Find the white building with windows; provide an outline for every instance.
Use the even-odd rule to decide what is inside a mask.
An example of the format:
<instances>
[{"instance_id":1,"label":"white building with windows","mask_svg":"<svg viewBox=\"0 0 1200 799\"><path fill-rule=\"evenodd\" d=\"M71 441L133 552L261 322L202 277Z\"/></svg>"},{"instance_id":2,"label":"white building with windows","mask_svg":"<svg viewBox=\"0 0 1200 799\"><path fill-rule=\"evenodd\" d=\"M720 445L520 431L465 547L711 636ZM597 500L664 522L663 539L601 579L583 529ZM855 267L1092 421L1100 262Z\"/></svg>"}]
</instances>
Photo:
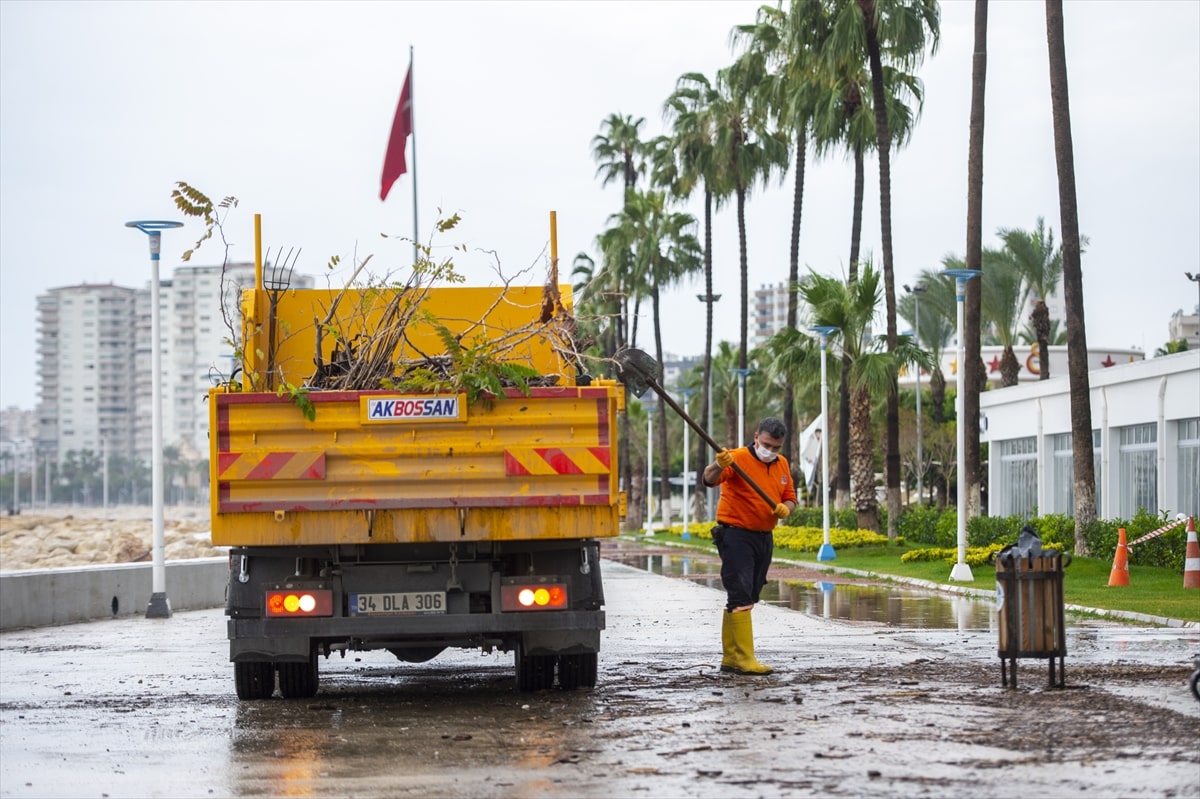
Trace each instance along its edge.
<instances>
[{"instance_id":1,"label":"white building with windows","mask_svg":"<svg viewBox=\"0 0 1200 799\"><path fill-rule=\"evenodd\" d=\"M788 293L788 284L784 282L768 285L764 284L754 291L749 346L753 348L764 346L773 335L787 327ZM804 331L808 325L809 310L803 299L798 298L797 321L797 328Z\"/></svg>"},{"instance_id":2,"label":"white building with windows","mask_svg":"<svg viewBox=\"0 0 1200 799\"><path fill-rule=\"evenodd\" d=\"M1089 372L1097 513L1102 519L1129 518L1139 511L1200 516L1200 349L1098 369ZM987 391L980 395L982 439L989 443L988 512L990 516L1073 514L1073 463L1069 379L1065 373L1049 380Z\"/></svg>"},{"instance_id":3,"label":"white building with windows","mask_svg":"<svg viewBox=\"0 0 1200 799\"><path fill-rule=\"evenodd\" d=\"M70 451L100 453L106 445L110 454L132 456L135 436L135 324L137 290L110 284L83 284L53 289L38 297L38 376L40 401L38 408L38 450L59 461Z\"/></svg>"},{"instance_id":4,"label":"white building with windows","mask_svg":"<svg viewBox=\"0 0 1200 799\"><path fill-rule=\"evenodd\" d=\"M52 289L38 298L39 368L38 447L59 462L71 451L116 454L151 461L152 397L151 383L152 361L150 286L135 289L106 284L86 284ZM240 291L254 285L255 268L251 262L219 266L179 266L159 287L164 446L179 448L184 459L205 458L208 450L207 388L230 377L234 363L234 330L240 336ZM285 280L291 288L312 288L312 276L274 273L268 263L264 280L268 288Z\"/></svg>"}]
</instances>

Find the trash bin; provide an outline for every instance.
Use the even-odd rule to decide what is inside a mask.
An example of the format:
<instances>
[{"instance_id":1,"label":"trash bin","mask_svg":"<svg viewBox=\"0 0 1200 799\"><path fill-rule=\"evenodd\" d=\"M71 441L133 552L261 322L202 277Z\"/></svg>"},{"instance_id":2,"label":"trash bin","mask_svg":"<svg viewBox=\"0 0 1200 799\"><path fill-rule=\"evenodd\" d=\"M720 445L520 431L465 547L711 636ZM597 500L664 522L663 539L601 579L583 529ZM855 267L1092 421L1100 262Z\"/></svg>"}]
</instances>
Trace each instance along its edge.
<instances>
[{"instance_id":1,"label":"trash bin","mask_svg":"<svg viewBox=\"0 0 1200 799\"><path fill-rule=\"evenodd\" d=\"M998 652L1001 662L1002 684L1009 688L1008 671L1011 667L1011 688L1017 688L1017 658L1044 658L1048 660L1050 686L1064 687L1065 681L1064 657L1066 653L1063 597L1064 555L1053 549L1042 550L1040 538L1028 524L1021 532L1017 543L1002 550L995 558L999 641ZM1058 659L1057 680L1054 658Z\"/></svg>"}]
</instances>

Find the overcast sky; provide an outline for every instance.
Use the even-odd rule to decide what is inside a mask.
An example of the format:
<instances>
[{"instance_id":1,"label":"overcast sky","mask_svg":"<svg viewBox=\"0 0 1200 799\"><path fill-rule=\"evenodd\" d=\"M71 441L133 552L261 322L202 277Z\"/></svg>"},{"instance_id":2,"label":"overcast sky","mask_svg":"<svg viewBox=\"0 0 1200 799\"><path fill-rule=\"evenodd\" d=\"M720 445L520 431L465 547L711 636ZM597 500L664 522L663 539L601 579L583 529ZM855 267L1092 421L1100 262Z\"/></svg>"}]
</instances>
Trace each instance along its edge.
<instances>
[{"instance_id":1,"label":"overcast sky","mask_svg":"<svg viewBox=\"0 0 1200 799\"><path fill-rule=\"evenodd\" d=\"M383 154L412 45L415 49L415 118L422 241L439 211L461 213L465 222L434 245L472 248L455 260L472 282L493 283L491 249L509 277L531 266L528 283L544 281L549 210L556 210L564 280L576 253L588 250L622 200L620 186L600 187L589 143L612 112L644 117L646 138L664 132L660 109L682 72L713 73L732 61L727 35L735 24L752 21L758 2L124 3L2 0L0 9L0 407L36 405L36 296L51 288L93 281L144 288L150 275L145 235L123 228L130 219L181 219L168 197L176 179L216 196L234 195L242 201L226 226L233 260L253 260L252 214L262 213L266 248L303 248L298 270L340 286L350 267L325 278L329 257L374 254L376 270L401 269L411 262L411 247L379 235L412 236L412 174L401 177L385 204L378 199ZM1156 349L1166 341L1170 314L1195 308L1198 288L1183 273L1200 271L1200 8L1196 0L1067 0L1066 39L1081 231L1091 239L1083 261L1089 346ZM898 285L965 248L965 202L974 3L943 2L941 47L919 72L927 91L923 116L908 148L892 155L894 251ZM1000 0L990 5L984 192L985 246L999 227L1032 228L1039 215L1060 232L1042 2ZM838 155L820 162L809 159L801 243L801 266L841 276L848 258L853 169ZM756 191L746 207L751 288L787 279L792 178ZM738 340L737 220L729 209L714 221L718 340ZM702 279L666 297L665 347L677 355L699 354L703 339ZM876 163L868 161L863 251L880 259ZM164 235L162 276L167 279L202 230L191 220L184 229ZM209 242L191 263L220 264L225 253Z\"/></svg>"}]
</instances>

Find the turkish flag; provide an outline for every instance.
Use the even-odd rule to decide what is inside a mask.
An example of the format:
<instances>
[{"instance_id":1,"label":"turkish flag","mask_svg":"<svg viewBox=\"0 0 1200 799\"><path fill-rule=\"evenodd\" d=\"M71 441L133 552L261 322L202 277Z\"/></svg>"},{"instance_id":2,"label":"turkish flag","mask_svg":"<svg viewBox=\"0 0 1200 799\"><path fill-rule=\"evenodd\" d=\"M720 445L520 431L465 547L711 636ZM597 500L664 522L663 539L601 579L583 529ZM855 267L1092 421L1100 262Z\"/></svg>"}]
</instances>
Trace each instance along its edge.
<instances>
[{"instance_id":1,"label":"turkish flag","mask_svg":"<svg viewBox=\"0 0 1200 799\"><path fill-rule=\"evenodd\" d=\"M411 81L412 75L412 67L410 63L393 121L382 173L381 200L385 200L394 182L407 171L405 153L408 137L413 133Z\"/></svg>"}]
</instances>

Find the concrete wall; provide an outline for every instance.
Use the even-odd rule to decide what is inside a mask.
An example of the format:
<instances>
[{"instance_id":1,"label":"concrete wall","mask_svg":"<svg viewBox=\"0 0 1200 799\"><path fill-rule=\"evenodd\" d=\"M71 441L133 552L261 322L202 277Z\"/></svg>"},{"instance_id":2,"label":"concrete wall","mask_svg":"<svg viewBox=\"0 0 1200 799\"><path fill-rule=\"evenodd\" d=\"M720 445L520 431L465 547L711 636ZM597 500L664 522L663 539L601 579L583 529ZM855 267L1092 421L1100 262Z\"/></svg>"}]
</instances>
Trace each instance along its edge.
<instances>
[{"instance_id":1,"label":"concrete wall","mask_svg":"<svg viewBox=\"0 0 1200 799\"><path fill-rule=\"evenodd\" d=\"M65 624L103 618L144 614L152 592L152 563L108 564L70 568L0 572L0 630ZM172 611L190 610L224 606L229 559L223 557L171 561L166 562L165 578L166 592Z\"/></svg>"}]
</instances>

